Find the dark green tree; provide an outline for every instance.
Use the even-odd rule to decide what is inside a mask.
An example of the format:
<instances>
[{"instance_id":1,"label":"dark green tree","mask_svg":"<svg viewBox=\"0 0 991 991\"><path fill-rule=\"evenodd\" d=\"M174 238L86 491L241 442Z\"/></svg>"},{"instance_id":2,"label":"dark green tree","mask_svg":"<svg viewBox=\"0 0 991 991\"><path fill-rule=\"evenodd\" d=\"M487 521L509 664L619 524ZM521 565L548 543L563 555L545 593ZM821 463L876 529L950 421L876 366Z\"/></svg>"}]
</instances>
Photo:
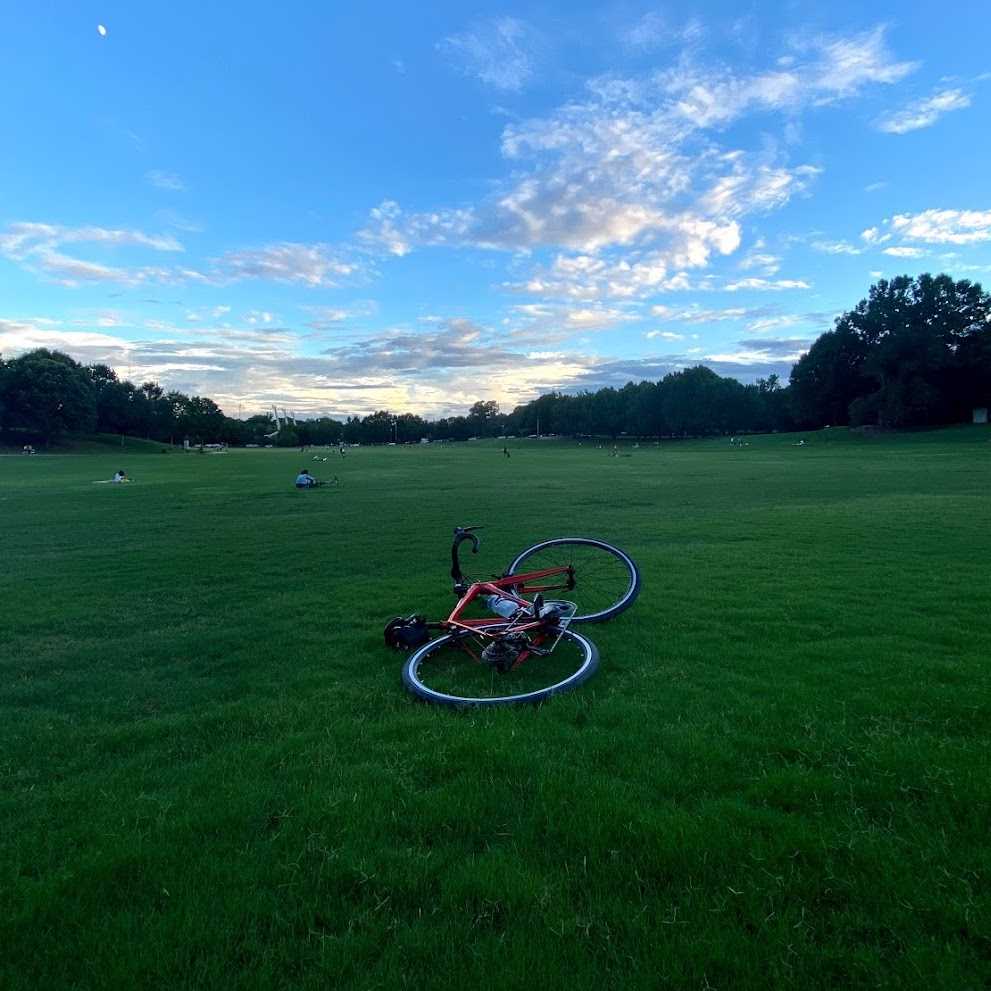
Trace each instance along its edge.
<instances>
[{"instance_id":1,"label":"dark green tree","mask_svg":"<svg viewBox=\"0 0 991 991\"><path fill-rule=\"evenodd\" d=\"M475 402L470 409L467 418L472 435L482 437L495 435L499 412L499 404L493 400Z\"/></svg>"},{"instance_id":2,"label":"dark green tree","mask_svg":"<svg viewBox=\"0 0 991 991\"><path fill-rule=\"evenodd\" d=\"M38 432L46 443L65 434L92 431L96 423L96 402L93 387L86 370L65 353L38 349L15 358L6 365L4 372L6 403L5 419L8 425Z\"/></svg>"},{"instance_id":3,"label":"dark green tree","mask_svg":"<svg viewBox=\"0 0 991 991\"><path fill-rule=\"evenodd\" d=\"M864 370L867 355L867 345L848 316L837 319L836 328L820 336L791 370L790 389L793 416L800 427L820 427L826 425L844 425L848 423L850 403L870 390L870 381Z\"/></svg>"},{"instance_id":4,"label":"dark green tree","mask_svg":"<svg viewBox=\"0 0 991 991\"><path fill-rule=\"evenodd\" d=\"M223 413L214 401L206 397L183 397L184 401L178 420L178 428L180 433L188 437L193 444L220 442L223 431L225 418ZM169 396L180 396L174 393Z\"/></svg>"}]
</instances>

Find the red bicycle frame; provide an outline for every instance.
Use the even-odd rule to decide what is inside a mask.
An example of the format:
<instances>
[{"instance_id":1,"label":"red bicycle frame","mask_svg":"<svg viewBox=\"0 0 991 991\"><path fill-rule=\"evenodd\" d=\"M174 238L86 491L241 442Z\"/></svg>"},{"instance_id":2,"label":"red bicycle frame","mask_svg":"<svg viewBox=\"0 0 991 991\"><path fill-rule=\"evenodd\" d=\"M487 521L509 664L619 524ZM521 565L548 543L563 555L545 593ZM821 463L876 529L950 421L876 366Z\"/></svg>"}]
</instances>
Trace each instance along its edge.
<instances>
[{"instance_id":1,"label":"red bicycle frame","mask_svg":"<svg viewBox=\"0 0 991 991\"><path fill-rule=\"evenodd\" d=\"M532 602L522 598L520 594L535 594L547 591L572 588L574 584L573 569L568 565L516 575L511 575L489 581L471 583L454 608L446 621L442 621L442 626L458 629L472 630L493 624L493 618L462 618L463 611L481 594L492 594L515 602L522 608L532 607ZM529 583L543 580L556 575L568 575L567 582L563 584L533 585ZM531 622L513 624L514 632L534 629L542 625L538 619ZM492 636L496 634L486 634L484 630L478 630L481 634Z\"/></svg>"}]
</instances>

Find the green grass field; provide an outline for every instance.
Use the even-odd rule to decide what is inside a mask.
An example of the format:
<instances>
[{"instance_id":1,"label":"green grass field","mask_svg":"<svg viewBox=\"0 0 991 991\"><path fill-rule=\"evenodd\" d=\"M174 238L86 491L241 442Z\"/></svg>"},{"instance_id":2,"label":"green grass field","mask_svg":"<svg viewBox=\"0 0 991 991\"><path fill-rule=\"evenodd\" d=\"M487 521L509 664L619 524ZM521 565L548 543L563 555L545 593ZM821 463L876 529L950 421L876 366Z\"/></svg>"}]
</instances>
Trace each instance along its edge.
<instances>
[{"instance_id":1,"label":"green grass field","mask_svg":"<svg viewBox=\"0 0 991 991\"><path fill-rule=\"evenodd\" d=\"M0 458L0 988L506 988L659 989L874 988L985 989L991 981L991 430L963 429L868 439L828 430L796 449L794 436L642 447L616 459L590 445L516 441L509 461L491 444L356 450L317 467L294 451L242 451L224 455L100 454ZM612 623L587 629L603 655L599 672L583 690L540 707L459 713L413 702L400 686L401 657L382 646L385 620L417 609L437 617L451 608L447 554L452 526L485 522L478 573L499 573L516 551L543 537L587 533L618 543L641 564L644 586L636 606ZM341 488L298 493L290 485L300 465L341 476ZM130 486L93 485L120 466L137 480Z\"/></svg>"}]
</instances>

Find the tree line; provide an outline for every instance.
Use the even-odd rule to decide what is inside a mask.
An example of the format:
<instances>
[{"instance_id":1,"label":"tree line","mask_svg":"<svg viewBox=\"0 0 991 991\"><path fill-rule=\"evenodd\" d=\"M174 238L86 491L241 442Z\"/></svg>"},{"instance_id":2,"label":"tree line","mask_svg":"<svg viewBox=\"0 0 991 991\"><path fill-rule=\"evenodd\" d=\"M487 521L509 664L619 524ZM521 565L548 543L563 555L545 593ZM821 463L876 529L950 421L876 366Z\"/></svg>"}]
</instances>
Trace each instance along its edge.
<instances>
[{"instance_id":1,"label":"tree line","mask_svg":"<svg viewBox=\"0 0 991 991\"><path fill-rule=\"evenodd\" d=\"M168 442L299 445L394 443L515 435L550 434L593 436L677 437L808 429L844 424L904 427L967 421L974 406L991 406L991 299L979 284L926 274L915 279L905 276L872 284L868 297L837 319L834 328L820 336L794 366L786 387L775 374L746 385L700 365L668 374L662 379L575 393L551 392L503 414L492 400L477 401L465 415L430 421L414 414L377 411L364 417L318 418L279 425L266 413L243 420L227 417L212 399L162 389L155 381L136 386L103 364L83 365L57 350L37 349L0 363L0 430L30 432L47 441L71 434L98 432L129 435Z\"/></svg>"}]
</instances>

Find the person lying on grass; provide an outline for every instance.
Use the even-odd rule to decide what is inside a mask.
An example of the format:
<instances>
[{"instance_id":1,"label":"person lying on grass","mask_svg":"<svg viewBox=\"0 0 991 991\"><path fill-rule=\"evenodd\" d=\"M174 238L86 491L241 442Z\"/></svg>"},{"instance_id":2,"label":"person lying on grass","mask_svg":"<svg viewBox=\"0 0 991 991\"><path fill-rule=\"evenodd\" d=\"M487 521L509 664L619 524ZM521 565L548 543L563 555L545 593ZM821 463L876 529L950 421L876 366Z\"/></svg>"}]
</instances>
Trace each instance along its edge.
<instances>
[{"instance_id":1,"label":"person lying on grass","mask_svg":"<svg viewBox=\"0 0 991 991\"><path fill-rule=\"evenodd\" d=\"M133 480L125 474L127 473L124 470L117 470L111 479L98 480L93 484L114 484L129 483Z\"/></svg>"},{"instance_id":2,"label":"person lying on grass","mask_svg":"<svg viewBox=\"0 0 991 991\"><path fill-rule=\"evenodd\" d=\"M305 489L327 485L334 485L338 484L338 479L335 475L330 481L319 481L310 474L307 468L303 468L295 480L295 486L299 489Z\"/></svg>"}]
</instances>

